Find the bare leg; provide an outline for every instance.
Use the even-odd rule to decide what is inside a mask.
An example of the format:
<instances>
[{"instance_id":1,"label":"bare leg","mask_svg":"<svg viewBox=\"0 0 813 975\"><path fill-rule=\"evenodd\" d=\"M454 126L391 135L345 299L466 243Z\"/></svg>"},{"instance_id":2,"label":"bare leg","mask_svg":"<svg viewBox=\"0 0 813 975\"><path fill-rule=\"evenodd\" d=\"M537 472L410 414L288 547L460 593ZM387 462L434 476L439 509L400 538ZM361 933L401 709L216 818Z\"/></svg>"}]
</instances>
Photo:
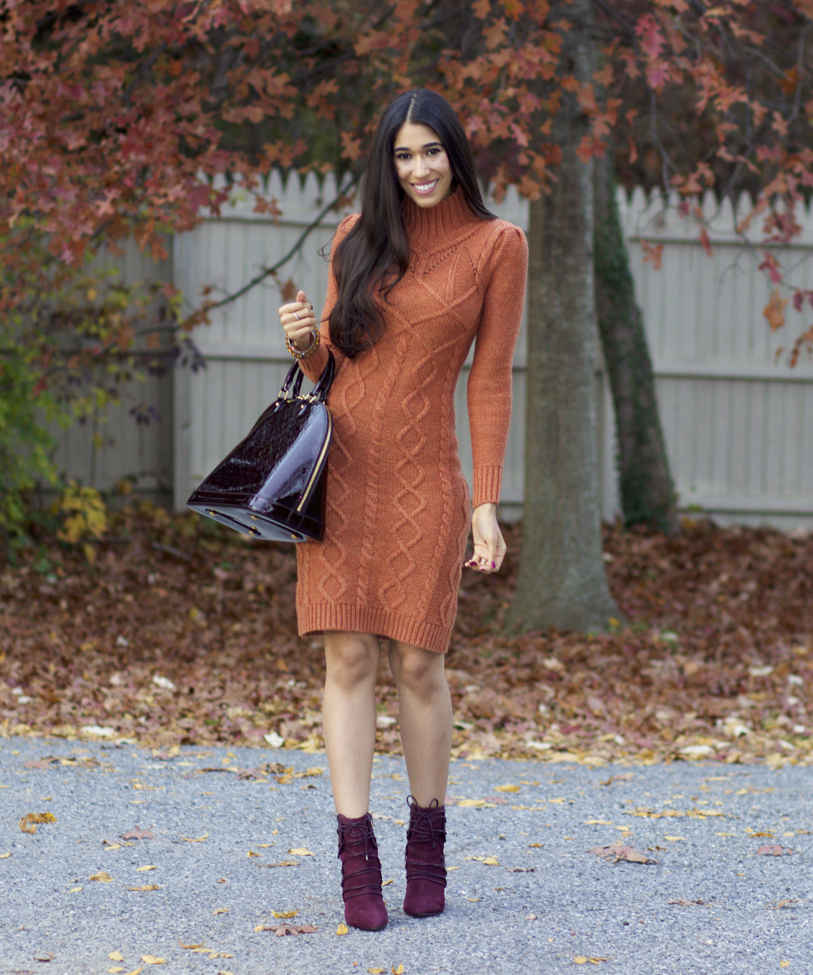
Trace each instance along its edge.
<instances>
[{"instance_id":1,"label":"bare leg","mask_svg":"<svg viewBox=\"0 0 813 975\"><path fill-rule=\"evenodd\" d=\"M365 816L369 807L370 783L376 731L375 687L380 653L378 637L368 634L331 631L325 633L326 678L323 706L323 729L330 770L336 812L351 819Z\"/></svg>"},{"instance_id":2,"label":"bare leg","mask_svg":"<svg viewBox=\"0 0 813 975\"><path fill-rule=\"evenodd\" d=\"M452 705L444 668L444 655L432 652L391 639L389 654L390 665L395 679L399 697L400 732L408 773L411 793L420 807L428 807L433 799L437 799L439 806L444 804L447 787L452 733Z\"/></svg>"}]
</instances>

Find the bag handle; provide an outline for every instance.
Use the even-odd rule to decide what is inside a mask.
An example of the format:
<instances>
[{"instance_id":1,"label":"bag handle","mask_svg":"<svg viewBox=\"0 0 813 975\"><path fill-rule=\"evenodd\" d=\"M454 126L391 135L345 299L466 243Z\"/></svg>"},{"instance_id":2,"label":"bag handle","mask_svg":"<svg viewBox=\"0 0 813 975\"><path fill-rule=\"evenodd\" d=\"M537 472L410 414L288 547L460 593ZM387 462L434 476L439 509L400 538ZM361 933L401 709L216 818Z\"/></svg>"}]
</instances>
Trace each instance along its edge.
<instances>
[{"instance_id":1,"label":"bag handle","mask_svg":"<svg viewBox=\"0 0 813 975\"><path fill-rule=\"evenodd\" d=\"M328 362L322 374L310 396L314 399L324 403L333 381L335 372L335 358L328 347ZM293 387L291 394L291 399L299 396L304 375L301 369L299 361L295 360L292 364L281 387L278 399L288 398L288 393L293 381Z\"/></svg>"},{"instance_id":2,"label":"bag handle","mask_svg":"<svg viewBox=\"0 0 813 975\"><path fill-rule=\"evenodd\" d=\"M335 372L335 360L332 352L328 347L328 362L321 376L312 393L313 397L324 403L332 385Z\"/></svg>"}]
</instances>

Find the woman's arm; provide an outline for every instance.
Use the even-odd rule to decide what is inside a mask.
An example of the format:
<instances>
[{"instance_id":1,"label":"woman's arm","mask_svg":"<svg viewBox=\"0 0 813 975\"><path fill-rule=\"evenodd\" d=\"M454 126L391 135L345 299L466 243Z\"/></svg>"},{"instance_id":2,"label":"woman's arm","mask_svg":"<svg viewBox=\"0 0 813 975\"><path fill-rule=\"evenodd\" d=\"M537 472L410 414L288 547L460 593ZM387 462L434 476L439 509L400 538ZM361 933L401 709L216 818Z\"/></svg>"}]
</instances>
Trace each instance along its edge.
<instances>
[{"instance_id":1,"label":"woman's arm","mask_svg":"<svg viewBox=\"0 0 813 975\"><path fill-rule=\"evenodd\" d=\"M513 355L520 328L526 289L528 252L526 238L519 228L509 225L502 229L491 254L488 280L476 339L474 359L467 388L473 459L472 503L474 508L472 527L476 558L469 565L487 572L499 570L505 551L505 545L497 523L496 510L500 497L504 459L511 416Z\"/></svg>"},{"instance_id":2,"label":"woman's arm","mask_svg":"<svg viewBox=\"0 0 813 975\"><path fill-rule=\"evenodd\" d=\"M337 297L337 286L333 266L333 258L336 248L352 227L359 214L351 214L342 220L332 241L327 294L321 318L318 325L312 307L303 291L298 292L296 301L281 306L279 310L280 319L287 336L297 349L304 352L313 344L316 330L321 332L319 345L311 356L300 360L302 371L313 382L317 382L327 364L328 359L327 350L329 344L334 356L341 359L342 353L330 344L329 331L329 317Z\"/></svg>"}]
</instances>

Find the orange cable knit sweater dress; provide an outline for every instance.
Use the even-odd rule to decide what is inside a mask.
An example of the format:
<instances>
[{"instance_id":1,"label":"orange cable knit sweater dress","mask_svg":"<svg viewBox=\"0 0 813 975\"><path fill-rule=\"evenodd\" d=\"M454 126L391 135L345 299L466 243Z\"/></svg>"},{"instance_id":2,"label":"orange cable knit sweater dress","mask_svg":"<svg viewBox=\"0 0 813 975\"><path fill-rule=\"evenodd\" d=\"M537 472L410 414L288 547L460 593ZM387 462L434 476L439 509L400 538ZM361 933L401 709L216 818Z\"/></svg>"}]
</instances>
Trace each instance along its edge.
<instances>
[{"instance_id":1,"label":"orange cable knit sweater dress","mask_svg":"<svg viewBox=\"0 0 813 975\"><path fill-rule=\"evenodd\" d=\"M437 652L447 651L456 614L458 591L473 506L498 501L511 411L512 359L522 316L527 272L527 243L521 230L504 220L483 221L471 213L459 189L433 208L421 209L405 198L404 217L411 248L410 266L383 306L385 332L375 346L350 360L335 349L337 373L328 401L335 425L329 460L324 541L298 545L297 614L300 635L333 630L373 633ZM477 340L467 389L474 467L472 504L458 457L453 398L456 384L471 344ZM336 298L336 283L332 270L322 319L323 345L301 365L310 379L316 380L326 364L327 320ZM340 224L333 242L337 246L359 217L351 214Z\"/></svg>"}]
</instances>

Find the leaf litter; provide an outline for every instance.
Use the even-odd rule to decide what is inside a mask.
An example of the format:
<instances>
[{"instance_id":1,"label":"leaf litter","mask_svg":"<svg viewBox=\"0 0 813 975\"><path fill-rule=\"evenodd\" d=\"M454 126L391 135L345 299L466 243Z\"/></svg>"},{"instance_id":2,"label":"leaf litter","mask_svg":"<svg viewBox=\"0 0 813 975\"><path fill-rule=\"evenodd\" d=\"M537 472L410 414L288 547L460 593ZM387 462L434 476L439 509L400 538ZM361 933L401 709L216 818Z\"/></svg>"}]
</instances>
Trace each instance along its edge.
<instances>
[{"instance_id":1,"label":"leaf litter","mask_svg":"<svg viewBox=\"0 0 813 975\"><path fill-rule=\"evenodd\" d=\"M813 636L809 608L813 585L813 532L792 537L768 528L717 528L708 523L687 521L677 539L643 530L603 529L609 585L631 626L602 635L532 633L510 640L501 630L516 582L520 526L504 526L509 552L503 572L495 577L464 574L458 619L447 661L455 722L453 753L457 758L504 757L600 765L613 761L711 760L729 763L759 761L775 766L813 761L813 740L806 715L813 712ZM86 562L81 550L45 536L0 573L0 596L4 625L0 634L0 735L45 735L76 739L97 726L159 750L160 760L172 760L171 749L184 744L276 744L309 752L323 748L320 717L324 662L320 640L300 641L294 614L295 554L292 547L253 543L192 515L171 515L146 503L131 502L111 517L110 540L100 539L95 565ZM397 714L395 684L384 661L379 676L381 712ZM296 781L287 769L258 768L231 772L246 781L277 774L279 786ZM377 752L401 754L397 724L377 730ZM47 756L31 765L35 770L90 763ZM169 558L155 543L185 552L190 561Z\"/></svg>"}]
</instances>

